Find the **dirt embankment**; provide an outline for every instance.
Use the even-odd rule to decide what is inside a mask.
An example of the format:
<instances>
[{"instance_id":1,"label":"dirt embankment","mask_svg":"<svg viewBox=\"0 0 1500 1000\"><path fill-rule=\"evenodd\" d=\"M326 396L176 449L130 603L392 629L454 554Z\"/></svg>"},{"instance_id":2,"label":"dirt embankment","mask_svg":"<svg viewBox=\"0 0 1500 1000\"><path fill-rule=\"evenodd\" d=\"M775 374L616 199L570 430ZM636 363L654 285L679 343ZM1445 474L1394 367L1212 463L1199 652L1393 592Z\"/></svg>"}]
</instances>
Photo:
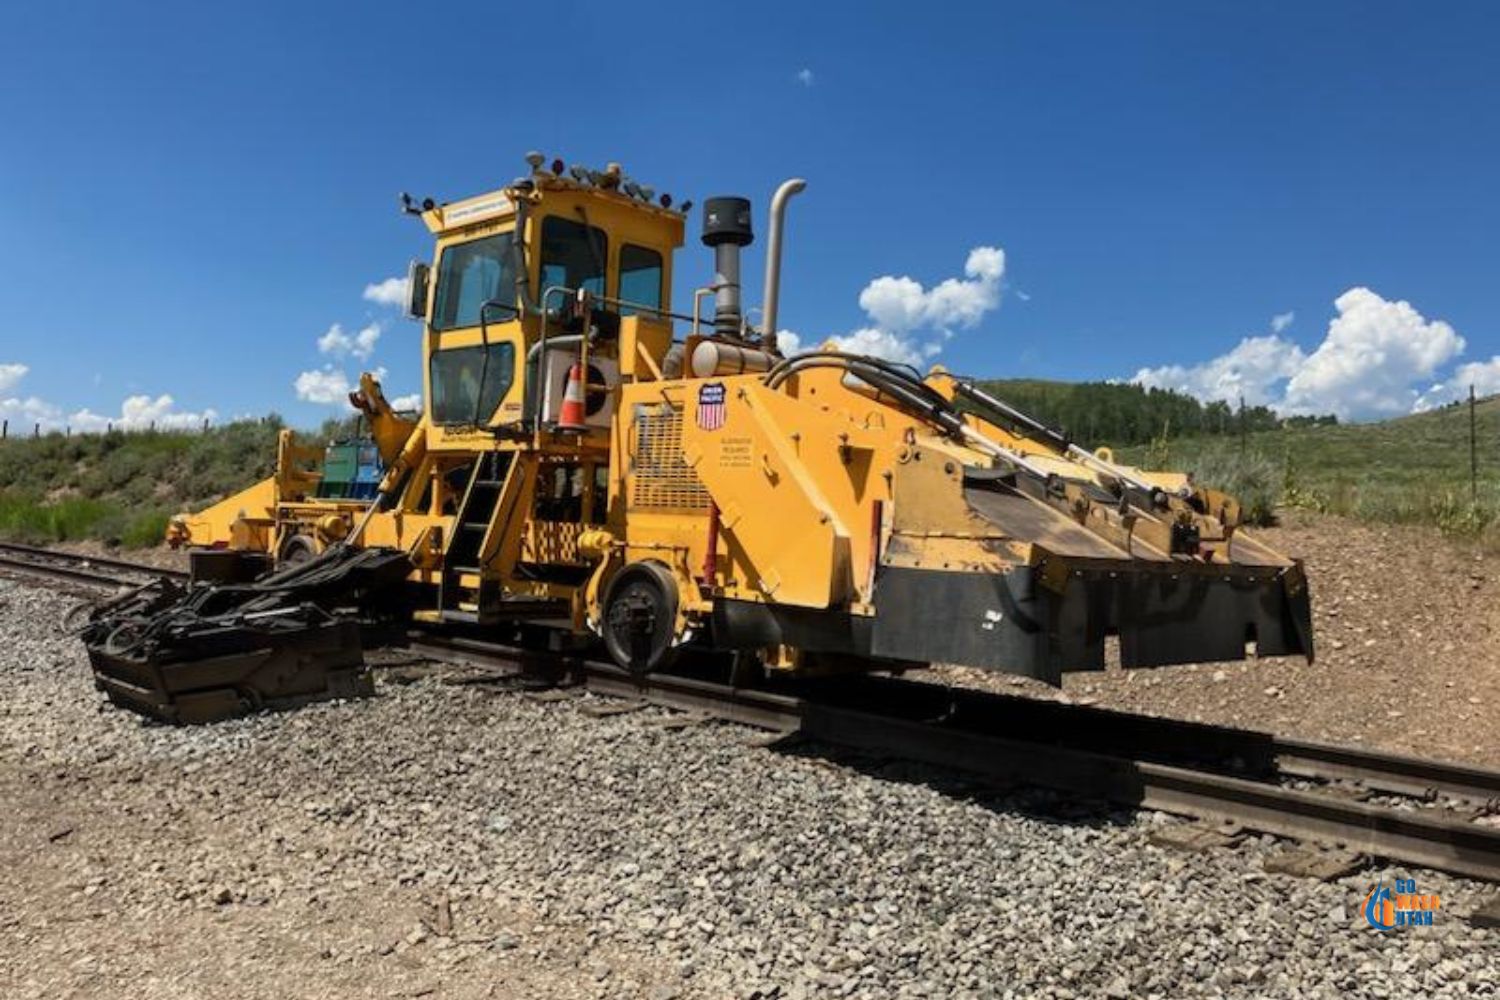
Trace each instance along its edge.
<instances>
[{"instance_id":1,"label":"dirt embankment","mask_svg":"<svg viewBox=\"0 0 1500 1000\"><path fill-rule=\"evenodd\" d=\"M1038 683L945 668L941 673L967 683L1180 718L1261 729L1303 738L1368 745L1426 756L1500 765L1500 586L1500 557L1425 528L1372 525L1335 517L1292 513L1280 527L1256 532L1279 550L1305 559L1313 598L1316 663L1289 658L1067 676L1061 694Z\"/></svg>"}]
</instances>

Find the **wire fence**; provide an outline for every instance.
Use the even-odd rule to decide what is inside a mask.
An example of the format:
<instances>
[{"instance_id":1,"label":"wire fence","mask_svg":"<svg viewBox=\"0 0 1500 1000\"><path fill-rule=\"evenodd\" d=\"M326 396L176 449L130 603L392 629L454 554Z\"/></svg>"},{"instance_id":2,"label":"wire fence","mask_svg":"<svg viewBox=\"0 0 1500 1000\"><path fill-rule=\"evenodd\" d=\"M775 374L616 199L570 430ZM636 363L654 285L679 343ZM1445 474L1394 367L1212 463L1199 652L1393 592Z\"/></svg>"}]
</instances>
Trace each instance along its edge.
<instances>
[{"instance_id":1,"label":"wire fence","mask_svg":"<svg viewBox=\"0 0 1500 1000\"><path fill-rule=\"evenodd\" d=\"M117 426L113 421L107 422L103 428L82 429L75 431L71 425L50 426L44 431L42 423L33 421L28 429L23 423L13 428L9 419L0 420L0 440L6 440L13 437L38 438L48 435L58 435L69 437L76 435L126 433L156 433L160 431L168 431L188 433L205 433L217 425L205 417L200 424L175 423L159 427L157 421L153 420L144 425L137 423L121 423ZM263 422L267 418L255 418Z\"/></svg>"}]
</instances>

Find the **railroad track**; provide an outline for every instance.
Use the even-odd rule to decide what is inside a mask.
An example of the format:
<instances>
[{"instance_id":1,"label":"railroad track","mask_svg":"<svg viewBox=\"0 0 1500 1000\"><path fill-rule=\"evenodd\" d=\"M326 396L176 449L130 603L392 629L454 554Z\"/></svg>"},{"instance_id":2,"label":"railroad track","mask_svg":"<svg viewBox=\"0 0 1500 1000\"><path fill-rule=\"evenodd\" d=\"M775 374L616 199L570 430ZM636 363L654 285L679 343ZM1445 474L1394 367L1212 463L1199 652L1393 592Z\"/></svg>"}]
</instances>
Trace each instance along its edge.
<instances>
[{"instance_id":1,"label":"railroad track","mask_svg":"<svg viewBox=\"0 0 1500 1000\"><path fill-rule=\"evenodd\" d=\"M780 690L739 689L691 675L655 674L641 680L608 663L580 659L567 662L595 693L643 700L882 756L919 761L984 776L998 784L1050 787L1074 796L1238 826L1370 856L1500 882L1500 772L1394 754L1280 738L1266 733L1165 719L883 677L850 678ZM414 651L519 672L538 655L486 642L421 634L410 639Z\"/></svg>"},{"instance_id":2,"label":"railroad track","mask_svg":"<svg viewBox=\"0 0 1500 1000\"><path fill-rule=\"evenodd\" d=\"M90 556L53 549L9 543L0 543L0 569L28 576L60 580L97 587L135 586L164 576L176 580L186 580L186 572L104 557Z\"/></svg>"},{"instance_id":3,"label":"railroad track","mask_svg":"<svg viewBox=\"0 0 1500 1000\"><path fill-rule=\"evenodd\" d=\"M919 761L983 776L998 784L1043 786L1075 796L1239 826L1381 858L1500 882L1500 772L1420 758L1278 737L1267 733L1173 720L885 677L854 677L770 690L738 688L689 674L662 673L639 679L607 662L540 654L475 639L416 632L408 639L413 650L435 658L474 662L518 674L535 667L555 674L561 662L598 694L639 700L883 756ZM159 577L186 578L185 572L0 542L0 569L95 586L131 586Z\"/></svg>"}]
</instances>

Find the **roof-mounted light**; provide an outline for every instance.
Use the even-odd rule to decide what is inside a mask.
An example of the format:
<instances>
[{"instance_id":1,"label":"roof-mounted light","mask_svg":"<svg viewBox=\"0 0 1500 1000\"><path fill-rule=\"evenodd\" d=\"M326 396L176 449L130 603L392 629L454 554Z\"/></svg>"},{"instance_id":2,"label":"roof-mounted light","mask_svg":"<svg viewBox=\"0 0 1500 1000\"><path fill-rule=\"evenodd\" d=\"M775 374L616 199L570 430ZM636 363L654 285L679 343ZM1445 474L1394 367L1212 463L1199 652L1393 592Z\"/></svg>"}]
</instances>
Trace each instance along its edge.
<instances>
[{"instance_id":1,"label":"roof-mounted light","mask_svg":"<svg viewBox=\"0 0 1500 1000\"><path fill-rule=\"evenodd\" d=\"M533 171L539 171L542 167L545 161L545 156L541 152L535 151L531 151L526 154L524 158Z\"/></svg>"}]
</instances>

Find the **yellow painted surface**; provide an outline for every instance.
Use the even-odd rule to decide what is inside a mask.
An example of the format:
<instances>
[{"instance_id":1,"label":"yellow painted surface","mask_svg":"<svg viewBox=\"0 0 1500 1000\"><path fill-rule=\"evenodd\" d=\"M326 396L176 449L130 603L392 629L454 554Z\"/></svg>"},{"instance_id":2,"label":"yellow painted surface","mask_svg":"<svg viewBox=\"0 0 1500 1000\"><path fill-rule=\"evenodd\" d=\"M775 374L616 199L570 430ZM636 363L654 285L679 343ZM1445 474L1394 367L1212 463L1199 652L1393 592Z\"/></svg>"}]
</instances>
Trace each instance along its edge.
<instances>
[{"instance_id":1,"label":"yellow painted surface","mask_svg":"<svg viewBox=\"0 0 1500 1000\"><path fill-rule=\"evenodd\" d=\"M183 542L195 545L237 545L275 552L297 534L331 545L364 522L358 544L397 547L411 554L419 620L438 620L441 598L449 610L489 609L506 599L533 598L564 602L576 628L599 618L610 577L632 561L655 560L668 567L679 588L679 635L704 627L716 599L726 598L872 615L872 583L881 564L993 574L1020 564L1042 567L1047 581L1082 563L1184 566L1168 549L1175 520L1197 526L1206 545L1196 570L1237 562L1280 567L1290 563L1236 528L1240 511L1231 497L1195 488L1179 473L1124 471L1167 492L1160 509L1144 513L1102 498L1111 477L1048 444L969 415L966 426L980 441L949 437L837 368L809 368L772 389L762 374L666 379L668 350L688 336L687 325L666 315L622 316L618 336L591 340L587 358L617 364L620 382L605 401L610 426L576 432L532 423L529 351L567 334L558 318L500 312L484 328L424 329L418 338L426 411L416 424L392 412L373 377L362 377L360 394L387 471L381 487L390 502L366 521L364 504L314 499L322 451L299 447L284 433L274 477L172 525ZM428 315L444 255L470 241L510 231L525 245L526 283L535 299L544 295L539 234L548 217L586 222L606 232L604 298L589 307L620 310L620 252L629 244L661 254L664 310L671 305L672 252L684 242L684 216L624 195L537 172L530 187L513 187L433 208L422 215L436 242ZM495 409L469 426L437 424L431 411L433 354L484 343L514 345L514 369ZM1006 496L1028 529L1014 530L979 512L966 491L965 471L1005 469L997 454L1014 455L1057 482ZM477 502L475 463L494 457L505 475L474 548L455 560L465 502ZM801 668L800 652L782 647L767 656L773 667ZM927 384L941 396L953 397L952 377L935 370Z\"/></svg>"}]
</instances>

